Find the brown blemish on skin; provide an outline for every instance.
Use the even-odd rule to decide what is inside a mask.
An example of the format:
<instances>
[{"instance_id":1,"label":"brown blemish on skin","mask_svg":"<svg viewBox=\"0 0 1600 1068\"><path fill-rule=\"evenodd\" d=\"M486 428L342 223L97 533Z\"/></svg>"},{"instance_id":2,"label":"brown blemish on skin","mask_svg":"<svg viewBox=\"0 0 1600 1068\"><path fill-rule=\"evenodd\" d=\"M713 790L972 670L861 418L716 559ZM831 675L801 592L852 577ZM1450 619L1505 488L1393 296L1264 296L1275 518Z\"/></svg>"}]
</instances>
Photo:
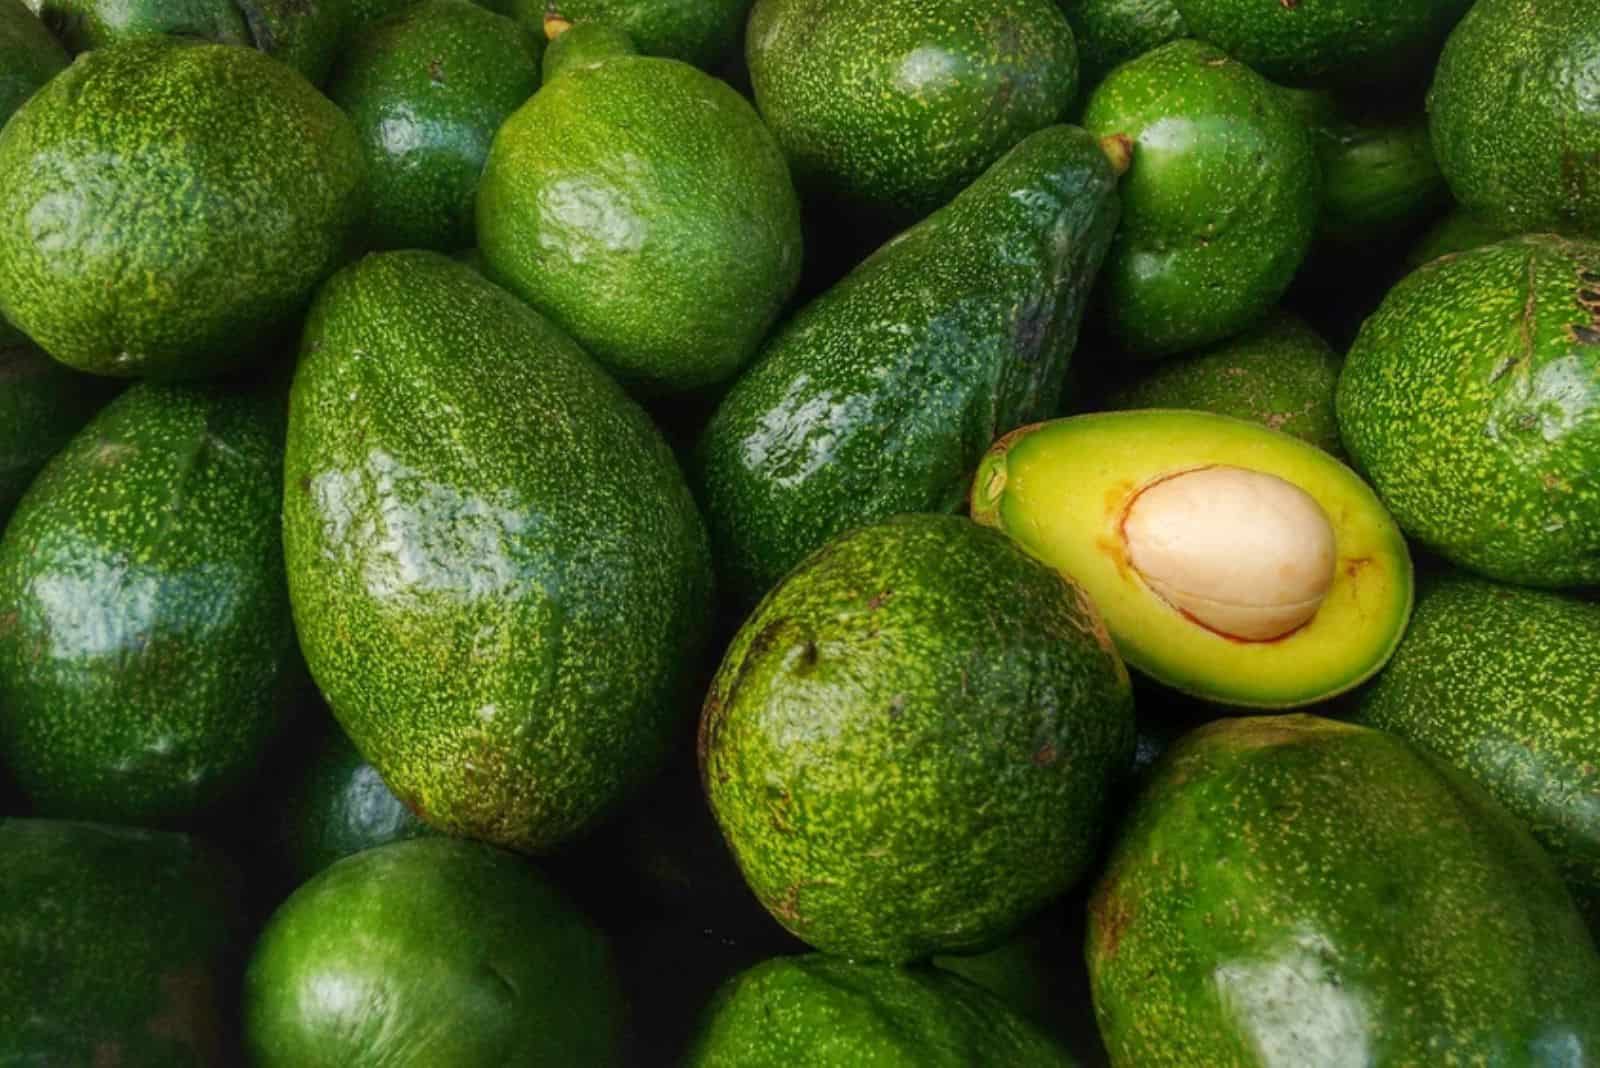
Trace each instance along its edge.
<instances>
[{"instance_id":1,"label":"brown blemish on skin","mask_svg":"<svg viewBox=\"0 0 1600 1068\"><path fill-rule=\"evenodd\" d=\"M19 620L19 614L17 610L12 610L0 615L0 636L7 636L14 632L17 627Z\"/></svg>"},{"instance_id":2,"label":"brown blemish on skin","mask_svg":"<svg viewBox=\"0 0 1600 1068\"><path fill-rule=\"evenodd\" d=\"M1107 961L1114 958L1126 933L1134 918L1134 908L1117 893L1120 888L1120 875L1113 871L1106 878L1090 903L1090 910L1101 957Z\"/></svg>"},{"instance_id":3,"label":"brown blemish on skin","mask_svg":"<svg viewBox=\"0 0 1600 1068\"><path fill-rule=\"evenodd\" d=\"M192 1050L201 1063L214 1063L221 1058L221 1038L216 1029L216 992L209 977L200 965L193 964L181 970L161 976L159 982L163 1000L160 1014L151 1018L146 1028L152 1036Z\"/></svg>"},{"instance_id":4,"label":"brown blemish on skin","mask_svg":"<svg viewBox=\"0 0 1600 1068\"><path fill-rule=\"evenodd\" d=\"M872 611L877 611L895 595L893 589L886 589L881 591L868 601L868 608Z\"/></svg>"},{"instance_id":5,"label":"brown blemish on skin","mask_svg":"<svg viewBox=\"0 0 1600 1068\"><path fill-rule=\"evenodd\" d=\"M123 1064L122 1047L120 1043L112 1042L98 1042L93 1049L91 1068L119 1068Z\"/></svg>"},{"instance_id":6,"label":"brown blemish on skin","mask_svg":"<svg viewBox=\"0 0 1600 1068\"><path fill-rule=\"evenodd\" d=\"M1046 767L1055 763L1059 754L1053 743L1046 742L1032 755L1032 763L1038 767Z\"/></svg>"},{"instance_id":7,"label":"brown blemish on skin","mask_svg":"<svg viewBox=\"0 0 1600 1068\"><path fill-rule=\"evenodd\" d=\"M430 80L433 84L440 85L444 84L445 80L443 72L441 59L435 57L428 63L428 72Z\"/></svg>"}]
</instances>

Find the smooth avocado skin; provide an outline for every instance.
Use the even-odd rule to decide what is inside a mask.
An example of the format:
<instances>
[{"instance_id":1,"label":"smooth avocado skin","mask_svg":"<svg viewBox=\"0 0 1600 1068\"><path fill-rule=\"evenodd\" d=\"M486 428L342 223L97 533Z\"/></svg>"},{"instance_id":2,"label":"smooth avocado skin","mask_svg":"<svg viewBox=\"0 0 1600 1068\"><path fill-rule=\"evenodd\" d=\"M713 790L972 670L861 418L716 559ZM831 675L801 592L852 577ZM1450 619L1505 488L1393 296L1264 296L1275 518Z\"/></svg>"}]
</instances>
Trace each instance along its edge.
<instances>
[{"instance_id":1,"label":"smooth avocado skin","mask_svg":"<svg viewBox=\"0 0 1600 1068\"><path fill-rule=\"evenodd\" d=\"M544 53L542 64L543 81L548 83L565 71L588 67L620 55L637 55L639 50L628 33L609 23L591 22L570 26L551 39ZM546 22L547 33L552 23Z\"/></svg>"},{"instance_id":2,"label":"smooth avocado skin","mask_svg":"<svg viewBox=\"0 0 1600 1068\"><path fill-rule=\"evenodd\" d=\"M1600 489L1592 475L1600 459L1600 244L1545 235L1517 238L1432 261L1400 282L1364 325L1347 358L1337 394L1337 408L1344 445L1409 536L1465 569L1505 582L1556 589L1600 583Z\"/></svg>"},{"instance_id":3,"label":"smooth avocado skin","mask_svg":"<svg viewBox=\"0 0 1600 1068\"><path fill-rule=\"evenodd\" d=\"M678 60L705 69L713 69L736 49L751 0L511 0L520 17L535 23L551 14L577 25L598 24L613 26L630 36L642 54Z\"/></svg>"},{"instance_id":4,"label":"smooth avocado skin","mask_svg":"<svg viewBox=\"0 0 1600 1068\"><path fill-rule=\"evenodd\" d=\"M1097 1017L1114 1066L1174 1066L1475 1063L1548 1066L1584 1064L1600 1043L1600 956L1549 859L1519 824L1470 781L1390 734L1310 715L1224 719L1190 733L1163 759L1129 816L1091 903L1086 950Z\"/></svg>"},{"instance_id":5,"label":"smooth avocado skin","mask_svg":"<svg viewBox=\"0 0 1600 1068\"><path fill-rule=\"evenodd\" d=\"M256 945L245 977L243 1014L247 1046L258 1068L490 1068L503 1065L608 1065L616 1063L621 1004L607 944L569 902L525 860L485 844L441 837L393 843L344 858L301 887L276 911Z\"/></svg>"},{"instance_id":6,"label":"smooth avocado skin","mask_svg":"<svg viewBox=\"0 0 1600 1068\"><path fill-rule=\"evenodd\" d=\"M537 313L469 268L435 252L369 255L328 282L311 311L292 391L284 487L284 531L295 622L307 664L341 726L405 804L435 828L528 851L544 850L586 828L655 771L679 728L679 689L693 672L710 617L710 562L701 519L669 449L643 412L570 340Z\"/></svg>"},{"instance_id":7,"label":"smooth avocado skin","mask_svg":"<svg viewBox=\"0 0 1600 1068\"><path fill-rule=\"evenodd\" d=\"M341 111L292 70L254 50L154 37L87 52L29 101L0 132L0 312L59 361L81 370L114 377L197 378L238 370L274 330L301 313L315 286L334 269L364 206L364 168L355 129Z\"/></svg>"},{"instance_id":8,"label":"smooth avocado skin","mask_svg":"<svg viewBox=\"0 0 1600 1068\"><path fill-rule=\"evenodd\" d=\"M1080 90L1091 91L1116 67L1170 41L1190 36L1173 0L1058 0L1073 30L1080 64Z\"/></svg>"},{"instance_id":9,"label":"smooth avocado skin","mask_svg":"<svg viewBox=\"0 0 1600 1068\"><path fill-rule=\"evenodd\" d=\"M856 959L905 963L938 954L980 952L1011 936L1034 911L1069 888L1093 859L1106 819L1110 788L1131 766L1134 738L1130 681L1086 595L999 535L955 516L909 515L853 530L812 555L764 600L735 636L704 704L699 738L702 775L712 811L753 893L786 929L818 949Z\"/></svg>"},{"instance_id":10,"label":"smooth avocado skin","mask_svg":"<svg viewBox=\"0 0 1600 1068\"><path fill-rule=\"evenodd\" d=\"M0 126L41 86L68 65L67 53L39 20L18 0L0 0ZM0 334L5 326L0 322Z\"/></svg>"},{"instance_id":11,"label":"smooth avocado skin","mask_svg":"<svg viewBox=\"0 0 1600 1068\"><path fill-rule=\"evenodd\" d=\"M1121 185L1122 222L1106 262L1100 312L1110 333L1131 353L1160 357L1220 340L1257 322L1286 291L1314 238L1321 204L1319 165L1307 126L1269 82L1208 43L1185 39L1161 46L1118 68L1099 85L1087 104L1082 124L1098 138L1124 136L1132 142L1132 164Z\"/></svg>"},{"instance_id":12,"label":"smooth avocado skin","mask_svg":"<svg viewBox=\"0 0 1600 1068\"><path fill-rule=\"evenodd\" d=\"M4 524L34 477L115 392L115 382L73 372L23 339L8 340L0 323L0 529Z\"/></svg>"},{"instance_id":13,"label":"smooth avocado skin","mask_svg":"<svg viewBox=\"0 0 1600 1068\"><path fill-rule=\"evenodd\" d=\"M1057 125L1028 137L950 204L886 245L799 312L768 342L754 365L726 394L697 445L697 467L721 576L733 594L750 604L809 553L846 529L903 512L953 512L963 504L973 467L999 434L1055 412L1085 306L1117 222L1116 171L1095 140L1080 129Z\"/></svg>"}]
</instances>

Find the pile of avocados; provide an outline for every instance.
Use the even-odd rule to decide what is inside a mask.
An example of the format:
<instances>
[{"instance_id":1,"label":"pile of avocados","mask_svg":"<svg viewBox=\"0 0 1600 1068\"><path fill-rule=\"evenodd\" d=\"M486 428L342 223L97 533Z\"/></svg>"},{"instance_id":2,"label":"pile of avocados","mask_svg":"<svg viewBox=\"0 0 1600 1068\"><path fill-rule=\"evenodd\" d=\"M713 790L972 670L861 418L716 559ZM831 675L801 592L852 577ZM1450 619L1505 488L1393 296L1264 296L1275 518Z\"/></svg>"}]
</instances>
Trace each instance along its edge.
<instances>
[{"instance_id":1,"label":"pile of avocados","mask_svg":"<svg viewBox=\"0 0 1600 1068\"><path fill-rule=\"evenodd\" d=\"M102 1068L855 1068L1583 1067L1600 1060L1600 4L1575 0L0 0L0 1065Z\"/></svg>"}]
</instances>

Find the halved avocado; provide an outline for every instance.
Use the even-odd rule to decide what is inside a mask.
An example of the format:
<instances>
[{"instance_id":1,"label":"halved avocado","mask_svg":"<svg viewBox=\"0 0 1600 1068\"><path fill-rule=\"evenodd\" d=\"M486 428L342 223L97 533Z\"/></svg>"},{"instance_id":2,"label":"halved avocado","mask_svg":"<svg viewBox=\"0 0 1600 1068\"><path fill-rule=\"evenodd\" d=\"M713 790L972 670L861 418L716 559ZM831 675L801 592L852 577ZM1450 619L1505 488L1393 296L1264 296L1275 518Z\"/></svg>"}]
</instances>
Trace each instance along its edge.
<instances>
[{"instance_id":1,"label":"halved avocado","mask_svg":"<svg viewBox=\"0 0 1600 1068\"><path fill-rule=\"evenodd\" d=\"M1029 552L1079 582L1092 595L1125 661L1166 685L1202 698L1241 707L1275 709L1303 706L1332 697L1361 683L1386 664L1404 632L1412 604L1414 574L1405 540L1374 492L1351 470L1316 447L1250 422L1194 411L1144 410L1079 416L1025 427L997 441L980 464L972 492L972 518L1005 531Z\"/></svg>"}]
</instances>

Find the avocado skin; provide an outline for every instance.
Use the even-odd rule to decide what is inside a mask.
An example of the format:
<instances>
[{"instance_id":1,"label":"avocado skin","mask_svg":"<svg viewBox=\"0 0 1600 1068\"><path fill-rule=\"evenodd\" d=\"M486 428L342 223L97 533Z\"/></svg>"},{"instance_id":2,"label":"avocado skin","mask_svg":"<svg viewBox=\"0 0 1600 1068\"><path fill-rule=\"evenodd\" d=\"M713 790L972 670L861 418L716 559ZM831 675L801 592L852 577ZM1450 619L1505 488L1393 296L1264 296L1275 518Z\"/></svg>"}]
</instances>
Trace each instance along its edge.
<instances>
[{"instance_id":1,"label":"avocado skin","mask_svg":"<svg viewBox=\"0 0 1600 1068\"><path fill-rule=\"evenodd\" d=\"M440 830L538 851L580 832L656 770L678 723L674 698L694 667L710 615L710 561L700 517L670 451L642 411L566 337L515 297L439 253L401 252L368 256L330 280L311 309L292 392L284 504L285 543L295 621L310 671L347 734L407 806Z\"/></svg>"},{"instance_id":2,"label":"avocado skin","mask_svg":"<svg viewBox=\"0 0 1600 1068\"><path fill-rule=\"evenodd\" d=\"M67 53L39 20L18 0L0 0L0 126L41 86L68 65Z\"/></svg>"},{"instance_id":3,"label":"avocado skin","mask_svg":"<svg viewBox=\"0 0 1600 1068\"><path fill-rule=\"evenodd\" d=\"M962 506L971 474L987 446L1002 433L1055 412L1084 308L1118 218L1115 172L1094 139L1078 128L1058 126L1031 135L946 207L884 246L840 282L806 306L770 340L754 365L726 394L697 446L697 462L719 568L732 593L751 603L806 555L845 529L905 511L953 512Z\"/></svg>"},{"instance_id":4,"label":"avocado skin","mask_svg":"<svg viewBox=\"0 0 1600 1068\"><path fill-rule=\"evenodd\" d=\"M977 1065L1068 1068L1075 1063L1054 1041L985 990L957 976L931 968L902 968L853 962L821 954L770 959L728 980L707 1010L700 1034L685 1061L687 1068L770 1068L797 1065L850 1065L865 1068L966 1068Z\"/></svg>"},{"instance_id":5,"label":"avocado skin","mask_svg":"<svg viewBox=\"0 0 1600 1068\"><path fill-rule=\"evenodd\" d=\"M1457 208L1436 223L1407 253L1405 263L1407 270L1414 270L1443 256L1466 251L1498 242L1517 235L1512 231L1476 215Z\"/></svg>"},{"instance_id":6,"label":"avocado skin","mask_svg":"<svg viewBox=\"0 0 1600 1068\"><path fill-rule=\"evenodd\" d=\"M293 644L279 527L283 418L281 397L223 387L140 384L107 405L40 473L16 510L0 544L0 756L40 814L152 825L183 821L244 784L279 728L284 697L294 678Z\"/></svg>"},{"instance_id":7,"label":"avocado skin","mask_svg":"<svg viewBox=\"0 0 1600 1068\"><path fill-rule=\"evenodd\" d=\"M1166 44L1120 67L1102 82L1088 102L1082 123L1095 137L1127 136L1134 144L1132 164L1121 185L1123 221L1106 261L1101 313L1111 334L1131 353L1160 356L1218 341L1255 323L1285 292L1310 247L1321 206L1319 166L1309 131L1275 86L1209 44L1184 39Z\"/></svg>"},{"instance_id":8,"label":"avocado skin","mask_svg":"<svg viewBox=\"0 0 1600 1068\"><path fill-rule=\"evenodd\" d=\"M0 311L57 359L78 369L116 377L193 378L235 369L252 356L268 331L299 315L316 284L333 270L363 209L364 177L359 142L347 118L298 74L253 50L153 37L88 52L29 101L0 132Z\"/></svg>"},{"instance_id":9,"label":"avocado skin","mask_svg":"<svg viewBox=\"0 0 1600 1068\"><path fill-rule=\"evenodd\" d=\"M638 49L626 32L609 23L590 22L573 26L551 41L545 50L542 62L543 81L547 83L565 71L584 68L620 55L638 55Z\"/></svg>"},{"instance_id":10,"label":"avocado skin","mask_svg":"<svg viewBox=\"0 0 1600 1068\"><path fill-rule=\"evenodd\" d=\"M1545 235L1514 239L1433 261L1401 281L1364 325L1346 361L1336 398L1343 442L1407 534L1457 565L1503 582L1557 588L1600 583L1600 490L1592 476L1600 457L1600 244Z\"/></svg>"},{"instance_id":11,"label":"avocado skin","mask_svg":"<svg viewBox=\"0 0 1600 1068\"><path fill-rule=\"evenodd\" d=\"M115 392L116 382L80 374L53 360L24 339L7 340L4 325L0 323L0 530L38 471L54 456Z\"/></svg>"},{"instance_id":12,"label":"avocado skin","mask_svg":"<svg viewBox=\"0 0 1600 1068\"><path fill-rule=\"evenodd\" d=\"M1355 712L1361 722L1394 733L1442 758L1476 780L1528 828L1553 859L1594 930L1600 930L1600 809L1591 800L1600 794L1600 632L1600 605L1555 593L1504 586L1452 572L1424 583L1408 634L1387 669L1360 697Z\"/></svg>"},{"instance_id":13,"label":"avocado skin","mask_svg":"<svg viewBox=\"0 0 1600 1068\"><path fill-rule=\"evenodd\" d=\"M736 49L751 0L511 0L519 17L537 24L549 11L576 24L601 23L612 25L628 34L642 54L679 60L707 70L714 67Z\"/></svg>"},{"instance_id":14,"label":"avocado skin","mask_svg":"<svg viewBox=\"0 0 1600 1068\"><path fill-rule=\"evenodd\" d=\"M93 824L31 819L0 819L0 1007L0 1062L12 1065L117 1065L123 1068L196 1068L234 1064L234 953L244 930L238 905L243 889L237 872L220 854L190 836Z\"/></svg>"},{"instance_id":15,"label":"avocado skin","mask_svg":"<svg viewBox=\"0 0 1600 1068\"><path fill-rule=\"evenodd\" d=\"M1513 1065L1569 1065L1600 1043L1600 958L1551 862L1519 824L1470 781L1390 734L1307 715L1223 719L1190 734L1165 756L1130 815L1091 904L1087 952L1099 1025L1115 1066L1331 1064L1352 1056L1371 1064L1487 1063Z\"/></svg>"},{"instance_id":16,"label":"avocado skin","mask_svg":"<svg viewBox=\"0 0 1600 1068\"><path fill-rule=\"evenodd\" d=\"M1116 67L1170 41L1188 36L1187 29L1172 0L1058 0L1073 30L1080 63L1080 90L1091 91Z\"/></svg>"},{"instance_id":17,"label":"avocado skin","mask_svg":"<svg viewBox=\"0 0 1600 1068\"><path fill-rule=\"evenodd\" d=\"M483 844L447 838L426 838L380 846L341 860L299 889L279 908L258 941L243 984L246 1042L259 1068L358 1068L410 1064L441 1068L488 1068L501 1065L608 1065L616 1063L621 1004L608 946L564 897L525 860Z\"/></svg>"},{"instance_id":18,"label":"avocado skin","mask_svg":"<svg viewBox=\"0 0 1600 1068\"><path fill-rule=\"evenodd\" d=\"M1132 765L1134 730L1129 678L1087 596L1000 534L955 516L911 515L856 529L816 552L763 601L730 645L704 704L700 732L701 772L713 812L753 893L782 925L814 947L860 960L915 961L940 953L978 953L1009 937L1035 909L1066 890L1092 860L1106 817L1110 788Z\"/></svg>"},{"instance_id":19,"label":"avocado skin","mask_svg":"<svg viewBox=\"0 0 1600 1068\"><path fill-rule=\"evenodd\" d=\"M1077 54L1070 25L1052 0L991 0L977 13L966 0L757 0L748 22L746 52L756 103L786 155L803 192L833 197L904 226L945 204L1026 135L1062 120L1079 84Z\"/></svg>"}]
</instances>

